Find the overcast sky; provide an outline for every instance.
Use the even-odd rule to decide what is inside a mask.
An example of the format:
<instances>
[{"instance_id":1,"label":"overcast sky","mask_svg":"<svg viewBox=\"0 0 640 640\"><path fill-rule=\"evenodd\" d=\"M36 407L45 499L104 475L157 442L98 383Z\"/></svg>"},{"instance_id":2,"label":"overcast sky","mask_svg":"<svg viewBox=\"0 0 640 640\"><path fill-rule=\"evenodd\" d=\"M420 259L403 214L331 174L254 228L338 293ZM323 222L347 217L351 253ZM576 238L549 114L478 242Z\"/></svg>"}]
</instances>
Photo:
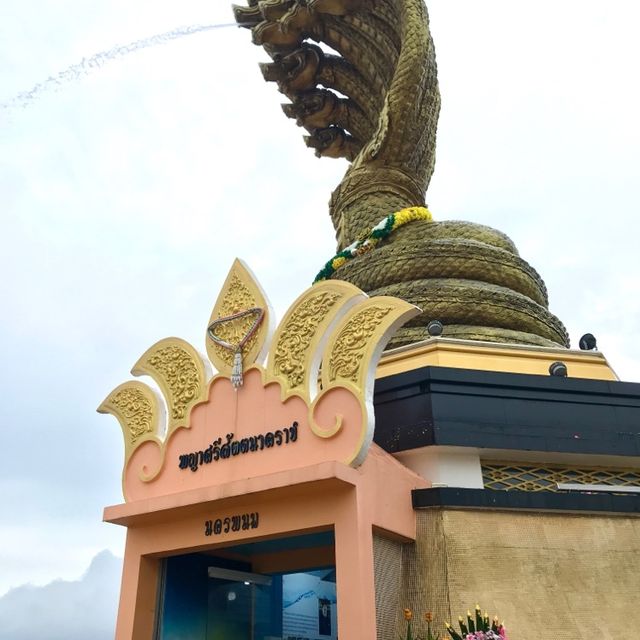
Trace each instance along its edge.
<instances>
[{"instance_id":1,"label":"overcast sky","mask_svg":"<svg viewBox=\"0 0 640 640\"><path fill-rule=\"evenodd\" d=\"M124 530L101 522L102 506L121 502L122 435L115 419L95 414L95 408L153 342L170 335L181 336L204 351L204 331L213 303L235 255L245 259L260 279L280 316L335 251L326 201L347 167L342 161L318 160L303 145L301 131L279 110L283 97L263 81L256 64L266 56L250 43L250 33L230 27L207 31L121 57L69 82L70 71L52 91L46 80L101 51L183 26L232 22L227 1L65 0L0 0L0 104L0 165L0 282L1 424L0 471L0 613L13 610L14 628L0 628L1 639L28 638L34 602L67 598L99 573L109 585L95 606L114 615L117 576L111 556L102 553L85 576L92 559L103 550L122 556ZM567 324L574 345L589 330L622 379L640 382L638 216L640 165L640 98L637 79L640 9L636 0L519 0L434 0L429 3L443 98L436 169L427 200L436 219L468 219L506 231L548 284L551 310ZM52 637L75 638L50 608L41 610ZM94 636L85 629L76 637L109 637L108 621L96 614ZM39 93L23 107L13 97L40 84Z\"/></svg>"}]
</instances>

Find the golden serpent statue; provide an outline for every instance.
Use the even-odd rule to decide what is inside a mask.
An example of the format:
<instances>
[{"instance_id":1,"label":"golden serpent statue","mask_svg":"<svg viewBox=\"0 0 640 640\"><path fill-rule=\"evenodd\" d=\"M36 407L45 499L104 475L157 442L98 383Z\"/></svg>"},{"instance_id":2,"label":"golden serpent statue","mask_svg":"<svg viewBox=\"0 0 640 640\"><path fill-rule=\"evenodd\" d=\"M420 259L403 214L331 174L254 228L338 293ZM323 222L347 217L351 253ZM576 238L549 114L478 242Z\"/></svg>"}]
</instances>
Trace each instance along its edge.
<instances>
[{"instance_id":1,"label":"golden serpent statue","mask_svg":"<svg viewBox=\"0 0 640 640\"><path fill-rule=\"evenodd\" d=\"M424 206L425 194L434 168L436 131L440 105L435 54L424 0L249 0L249 6L233 6L237 23L251 29L254 43L263 46L273 61L261 65L265 80L277 82L280 91L292 102L283 105L284 113L310 132L305 141L319 156L344 157L352 163L330 199L330 212L340 251L362 237L386 216L407 207ZM469 222L416 220L397 229L378 248L347 261L331 277L349 281L372 295L395 295L420 307L423 312L395 335L389 346L398 346L428 338L427 323L436 319L444 323L444 337L546 346L570 346L564 325L548 309L546 286L536 271L520 257L512 241L500 231Z\"/></svg>"}]
</instances>

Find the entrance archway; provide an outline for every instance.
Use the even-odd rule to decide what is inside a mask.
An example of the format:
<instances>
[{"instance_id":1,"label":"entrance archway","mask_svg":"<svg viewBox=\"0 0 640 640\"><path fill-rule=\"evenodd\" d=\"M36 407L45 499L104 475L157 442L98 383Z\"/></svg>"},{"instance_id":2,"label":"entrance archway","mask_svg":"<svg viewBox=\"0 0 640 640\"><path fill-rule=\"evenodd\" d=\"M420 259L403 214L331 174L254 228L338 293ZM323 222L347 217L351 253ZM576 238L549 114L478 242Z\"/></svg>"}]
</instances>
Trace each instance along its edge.
<instances>
[{"instance_id":1,"label":"entrance archway","mask_svg":"<svg viewBox=\"0 0 640 640\"><path fill-rule=\"evenodd\" d=\"M162 562L160 596L155 636L157 640L170 640L181 638L194 640L337 640L337 604L335 558L335 538L333 529L228 546L165 558Z\"/></svg>"}]
</instances>

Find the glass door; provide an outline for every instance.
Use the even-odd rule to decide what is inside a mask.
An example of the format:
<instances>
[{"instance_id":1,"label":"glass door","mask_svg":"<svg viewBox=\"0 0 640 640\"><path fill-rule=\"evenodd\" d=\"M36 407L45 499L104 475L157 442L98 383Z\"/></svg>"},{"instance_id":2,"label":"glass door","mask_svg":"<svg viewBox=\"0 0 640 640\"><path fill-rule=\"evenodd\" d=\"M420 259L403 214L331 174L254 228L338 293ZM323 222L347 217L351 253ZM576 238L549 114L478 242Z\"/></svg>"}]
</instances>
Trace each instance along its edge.
<instances>
[{"instance_id":1,"label":"glass door","mask_svg":"<svg viewBox=\"0 0 640 640\"><path fill-rule=\"evenodd\" d=\"M209 567L209 576L206 640L337 640L335 569L331 567L325 569L269 575L270 576Z\"/></svg>"},{"instance_id":2,"label":"glass door","mask_svg":"<svg viewBox=\"0 0 640 640\"><path fill-rule=\"evenodd\" d=\"M206 640L253 640L252 630L253 624L254 594L254 587L250 582L244 581L235 582L219 578L210 577L208 591L208 609L206 633Z\"/></svg>"},{"instance_id":3,"label":"glass door","mask_svg":"<svg viewBox=\"0 0 640 640\"><path fill-rule=\"evenodd\" d=\"M206 640L280 640L282 636L282 606L281 602L282 580L279 576L272 576L209 566L208 571L209 580L208 586Z\"/></svg>"},{"instance_id":4,"label":"glass door","mask_svg":"<svg viewBox=\"0 0 640 640\"><path fill-rule=\"evenodd\" d=\"M235 553L235 559L199 552L165 558L159 591L158 614L154 639L159 640L337 640L337 605L335 567L329 553L317 550L329 547L332 539L319 538L320 534L312 534L311 544L300 547L300 541L307 542L304 537L268 540L230 548L226 553ZM311 568L294 570L289 561L289 570L277 571L287 558L286 551L299 548L309 548L316 559L324 553L327 562L307 563ZM260 567L262 572L251 570Z\"/></svg>"}]
</instances>

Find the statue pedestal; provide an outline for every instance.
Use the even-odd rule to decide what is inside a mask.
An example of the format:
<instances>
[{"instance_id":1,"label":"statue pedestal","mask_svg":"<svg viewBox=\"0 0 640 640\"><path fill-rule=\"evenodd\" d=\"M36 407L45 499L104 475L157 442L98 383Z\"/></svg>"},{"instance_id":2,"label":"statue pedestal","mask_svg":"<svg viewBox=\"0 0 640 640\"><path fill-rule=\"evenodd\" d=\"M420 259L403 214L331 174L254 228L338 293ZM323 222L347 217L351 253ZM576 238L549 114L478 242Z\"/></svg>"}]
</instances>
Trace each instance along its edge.
<instances>
[{"instance_id":1,"label":"statue pedestal","mask_svg":"<svg viewBox=\"0 0 640 640\"><path fill-rule=\"evenodd\" d=\"M453 620L478 604L505 619L509 637L550 637L592 638L595 630L608 637L626 637L624 613L640 606L640 584L636 559L640 551L640 384L621 383L601 353L435 339L385 353L379 366L374 400L376 416L375 442L431 485L411 492L417 519L416 541L394 550L402 562L401 589L391 608L411 607L416 621L432 610L438 623ZM549 376L549 364L560 360L566 364L568 377ZM598 611L598 616L585 616L586 610Z\"/></svg>"}]
</instances>

